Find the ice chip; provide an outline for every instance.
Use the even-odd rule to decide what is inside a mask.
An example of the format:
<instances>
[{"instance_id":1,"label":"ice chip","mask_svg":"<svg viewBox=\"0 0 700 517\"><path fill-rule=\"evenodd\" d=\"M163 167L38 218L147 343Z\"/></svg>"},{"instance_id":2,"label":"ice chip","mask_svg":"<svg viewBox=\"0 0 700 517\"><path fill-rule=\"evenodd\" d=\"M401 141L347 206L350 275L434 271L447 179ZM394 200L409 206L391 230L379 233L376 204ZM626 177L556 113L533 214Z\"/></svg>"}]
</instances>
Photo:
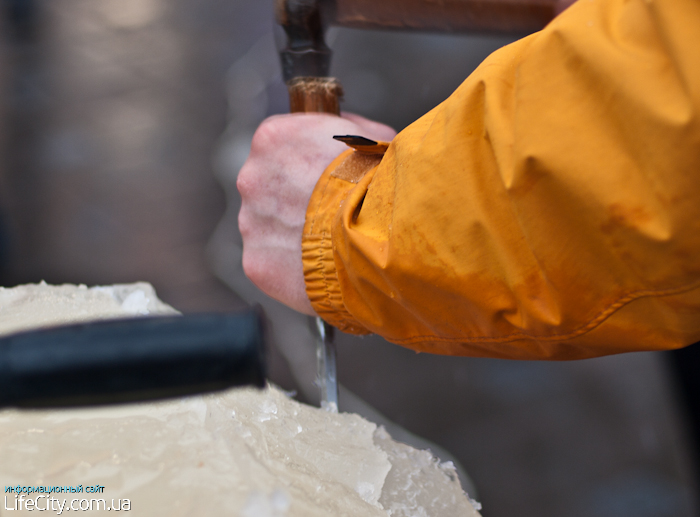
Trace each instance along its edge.
<instances>
[{"instance_id":1,"label":"ice chip","mask_svg":"<svg viewBox=\"0 0 700 517\"><path fill-rule=\"evenodd\" d=\"M127 296L121 305L124 311L131 314L135 314L148 315L149 313L148 307L149 301L145 294L142 290L138 289Z\"/></svg>"},{"instance_id":2,"label":"ice chip","mask_svg":"<svg viewBox=\"0 0 700 517\"><path fill-rule=\"evenodd\" d=\"M260 409L260 413L257 418L261 422L265 422L270 420L276 416L277 412L277 406L271 401L266 399L262 403Z\"/></svg>"},{"instance_id":3,"label":"ice chip","mask_svg":"<svg viewBox=\"0 0 700 517\"><path fill-rule=\"evenodd\" d=\"M321 401L321 408L326 411L332 413L337 413L338 411L338 407L336 403L334 402L330 402L323 400L325 401Z\"/></svg>"},{"instance_id":4,"label":"ice chip","mask_svg":"<svg viewBox=\"0 0 700 517\"><path fill-rule=\"evenodd\" d=\"M273 401L266 399L262 401L261 407L261 411L266 414L274 414L276 415L278 410L276 405Z\"/></svg>"},{"instance_id":5,"label":"ice chip","mask_svg":"<svg viewBox=\"0 0 700 517\"><path fill-rule=\"evenodd\" d=\"M475 517L479 515L471 501L462 490L453 465L449 462L441 463L428 451L417 450L407 445L393 441L384 428L380 427L374 434L375 443L383 450L387 452L392 468L386 478L379 502L389 513L390 517L448 517L452 516Z\"/></svg>"},{"instance_id":6,"label":"ice chip","mask_svg":"<svg viewBox=\"0 0 700 517\"><path fill-rule=\"evenodd\" d=\"M471 504L474 508L474 509L478 511L482 509L482 504L479 502L471 498L469 498L470 505Z\"/></svg>"},{"instance_id":7,"label":"ice chip","mask_svg":"<svg viewBox=\"0 0 700 517\"><path fill-rule=\"evenodd\" d=\"M359 494L362 499L368 502L372 502L374 498L375 492L375 487L372 483L364 482L359 482L356 488L357 493Z\"/></svg>"}]
</instances>

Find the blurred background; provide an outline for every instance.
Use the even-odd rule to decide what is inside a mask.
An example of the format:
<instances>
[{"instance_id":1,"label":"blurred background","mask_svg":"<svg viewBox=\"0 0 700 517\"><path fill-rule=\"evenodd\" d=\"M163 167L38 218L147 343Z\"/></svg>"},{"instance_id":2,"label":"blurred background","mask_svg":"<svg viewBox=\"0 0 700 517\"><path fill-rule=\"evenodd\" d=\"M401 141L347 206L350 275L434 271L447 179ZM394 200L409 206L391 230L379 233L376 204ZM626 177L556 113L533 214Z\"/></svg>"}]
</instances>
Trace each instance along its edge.
<instances>
[{"instance_id":1,"label":"blurred background","mask_svg":"<svg viewBox=\"0 0 700 517\"><path fill-rule=\"evenodd\" d=\"M107 284L144 280L152 283L163 300L184 312L234 310L249 302L262 302L272 324L271 379L303 400L314 403L313 348L304 321L260 295L241 275L239 238L235 221L239 201L233 184L257 124L266 116L289 108L278 62L271 0L3 0L0 24L0 279L5 287L28 282ZM665 356L645 353L566 363L518 362L419 355L375 338L338 337L342 409L365 408L448 451L472 477L485 517L684 517L698 514L691 432ZM401 129L444 99L490 53L516 36L448 36L333 29L327 39L334 51L333 72L345 86L345 108Z\"/></svg>"}]
</instances>

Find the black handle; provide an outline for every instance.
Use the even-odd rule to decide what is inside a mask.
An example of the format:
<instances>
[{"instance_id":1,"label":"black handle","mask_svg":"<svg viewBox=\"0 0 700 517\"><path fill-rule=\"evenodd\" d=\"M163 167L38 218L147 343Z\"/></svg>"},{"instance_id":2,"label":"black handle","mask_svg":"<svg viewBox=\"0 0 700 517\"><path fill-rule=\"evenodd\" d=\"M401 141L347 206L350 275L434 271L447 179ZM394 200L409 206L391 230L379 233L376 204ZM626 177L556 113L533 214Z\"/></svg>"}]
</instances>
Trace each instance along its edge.
<instances>
[{"instance_id":1,"label":"black handle","mask_svg":"<svg viewBox=\"0 0 700 517\"><path fill-rule=\"evenodd\" d=\"M0 407L63 407L130 402L188 395L246 385L263 387L265 383L265 366L261 316L255 309L231 315L215 314L111 320L26 332L0 339Z\"/></svg>"}]
</instances>

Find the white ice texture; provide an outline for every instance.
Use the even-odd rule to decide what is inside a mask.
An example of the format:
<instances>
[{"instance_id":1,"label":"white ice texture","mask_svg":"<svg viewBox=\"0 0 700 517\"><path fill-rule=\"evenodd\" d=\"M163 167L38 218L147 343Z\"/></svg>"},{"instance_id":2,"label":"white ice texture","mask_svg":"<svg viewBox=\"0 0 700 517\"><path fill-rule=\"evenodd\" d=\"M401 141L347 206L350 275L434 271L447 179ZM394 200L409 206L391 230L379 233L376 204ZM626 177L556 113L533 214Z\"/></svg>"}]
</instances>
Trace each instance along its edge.
<instances>
[{"instance_id":1,"label":"white ice texture","mask_svg":"<svg viewBox=\"0 0 700 517\"><path fill-rule=\"evenodd\" d=\"M392 440L384 430L354 414L334 414L298 403L274 387L263 390L246 389L174 401L93 409L21 412L13 410L0 412L0 477L5 485L57 486L98 484L106 486L103 498L130 498L132 509L142 516L216 516L267 517L360 516L429 517L477 516L453 469L441 464L427 451L420 451Z\"/></svg>"},{"instance_id":2,"label":"white ice texture","mask_svg":"<svg viewBox=\"0 0 700 517\"><path fill-rule=\"evenodd\" d=\"M0 335L16 332L27 329L75 323L99 319L121 318L160 314L177 314L176 310L160 301L151 285L144 282L106 286L98 286L89 288L85 285L49 285L43 282L39 284L28 284L10 288L0 287Z\"/></svg>"},{"instance_id":3,"label":"white ice texture","mask_svg":"<svg viewBox=\"0 0 700 517\"><path fill-rule=\"evenodd\" d=\"M164 402L136 404L103 408L43 411L0 410L0 479L5 486L45 486L104 485L104 494L76 494L80 497L104 497L109 504L111 499L129 499L135 515L166 516L312 517L316 516L475 517L479 515L462 489L452 466L440 463L429 451L420 451L392 440L383 429L355 414L335 414L296 402L274 386L265 390L243 389ZM99 293L108 294L126 315L147 309L141 297L151 300L150 314L176 311L160 303L148 283L93 289L75 286L32 286L29 298L44 300L38 291L57 289L58 299L77 301L82 295L93 308L74 307L83 315L114 317L114 308L105 298L95 305L91 303ZM6 290L0 291L0 329L8 328L4 315L21 313L17 298ZM76 321L74 316L64 314L66 323ZM38 325L46 324L46 318L38 317ZM50 324L61 323L55 316Z\"/></svg>"}]
</instances>

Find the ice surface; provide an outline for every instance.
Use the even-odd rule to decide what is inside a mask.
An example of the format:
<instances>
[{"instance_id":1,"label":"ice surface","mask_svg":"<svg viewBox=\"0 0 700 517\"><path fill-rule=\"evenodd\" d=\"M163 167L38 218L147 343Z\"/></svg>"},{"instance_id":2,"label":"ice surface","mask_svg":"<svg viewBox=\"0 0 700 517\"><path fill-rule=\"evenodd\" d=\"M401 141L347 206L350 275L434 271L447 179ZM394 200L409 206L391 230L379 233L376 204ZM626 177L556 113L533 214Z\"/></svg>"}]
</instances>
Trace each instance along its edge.
<instances>
[{"instance_id":1,"label":"ice surface","mask_svg":"<svg viewBox=\"0 0 700 517\"><path fill-rule=\"evenodd\" d=\"M26 412L0 411L0 477L5 485L56 485L99 484L105 486L104 498L129 498L133 510L148 516L212 516L271 517L356 516L429 517L478 516L462 491L454 471L442 465L430 454L393 441L384 430L354 414L334 414L298 403L274 387L263 391L251 389L233 390L226 393L165 402L92 409Z\"/></svg>"},{"instance_id":2,"label":"ice surface","mask_svg":"<svg viewBox=\"0 0 700 517\"><path fill-rule=\"evenodd\" d=\"M147 283L140 283L93 287L89 288L84 285L49 285L45 283L23 285L11 288L0 287L0 334L6 334L33 328L81 322L97 319L120 318L152 314L178 314L175 310L158 299L152 286Z\"/></svg>"},{"instance_id":3,"label":"ice surface","mask_svg":"<svg viewBox=\"0 0 700 517\"><path fill-rule=\"evenodd\" d=\"M388 454L392 467L385 481L379 501L391 517L417 517L448 516L475 517L480 516L469 499L462 491L454 465L450 462L441 463L428 451L415 449L405 444L394 441L383 428L378 428L375 434L375 443Z\"/></svg>"},{"instance_id":4,"label":"ice surface","mask_svg":"<svg viewBox=\"0 0 700 517\"><path fill-rule=\"evenodd\" d=\"M135 515L166 516L311 517L317 516L478 517L449 465L439 463L430 453L393 441L383 429L355 414L335 414L298 403L274 386L265 390L245 389L163 402L88 409L52 411L0 411L0 478L5 486L39 486L104 485L104 495L79 494L80 498L129 499ZM143 313L176 312L159 301L148 284L92 288L81 286L30 286L0 290L0 331L90 319Z\"/></svg>"}]
</instances>

